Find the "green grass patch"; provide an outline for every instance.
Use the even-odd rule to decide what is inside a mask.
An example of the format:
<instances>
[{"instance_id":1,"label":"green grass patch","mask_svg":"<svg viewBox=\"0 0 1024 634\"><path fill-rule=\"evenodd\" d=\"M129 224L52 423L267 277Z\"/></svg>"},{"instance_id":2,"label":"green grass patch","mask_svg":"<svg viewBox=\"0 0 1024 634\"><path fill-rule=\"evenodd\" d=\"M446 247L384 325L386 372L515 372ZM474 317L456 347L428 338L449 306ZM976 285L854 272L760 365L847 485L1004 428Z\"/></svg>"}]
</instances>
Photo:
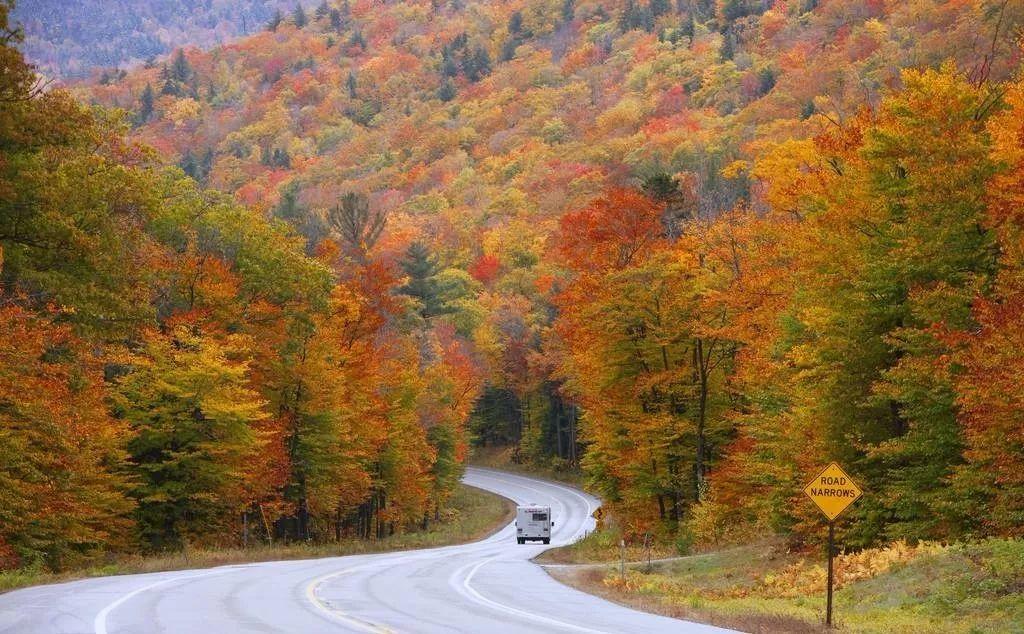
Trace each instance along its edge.
<instances>
[{"instance_id":1,"label":"green grass patch","mask_svg":"<svg viewBox=\"0 0 1024 634\"><path fill-rule=\"evenodd\" d=\"M558 579L615 601L651 611L752 632L823 632L824 590L800 585L788 590L778 584L778 578L804 582L807 578L792 574L802 561L818 566L815 556L789 552L780 540L765 541L648 566L629 565L624 581L613 561L605 565L548 569ZM928 549L908 560L880 566L877 572L851 582L835 591L834 623L839 631L887 634L927 634L1024 633L1024 540L995 539ZM583 561L605 549L610 538L594 536L595 545L576 550L564 549L564 560L577 553ZM777 581L765 583L770 576Z\"/></svg>"},{"instance_id":2,"label":"green grass patch","mask_svg":"<svg viewBox=\"0 0 1024 634\"><path fill-rule=\"evenodd\" d=\"M216 549L190 549L159 556L113 556L109 561L83 569L56 574L37 568L0 572L0 593L27 586L61 582L82 578L212 567L224 565L253 562L318 558L437 547L478 540L499 529L514 518L515 506L509 500L486 491L460 484L454 492L441 522L432 523L428 529L401 533L379 540L346 539L339 542L308 544L289 544L257 545L246 548Z\"/></svg>"},{"instance_id":3,"label":"green grass patch","mask_svg":"<svg viewBox=\"0 0 1024 634\"><path fill-rule=\"evenodd\" d=\"M623 533L613 524L603 529L589 533L586 537L570 545L548 550L535 559L538 563L547 564L589 564L620 561L622 551L620 545ZM626 543L625 556L626 562L645 562L649 559L656 559L679 556L679 550L670 544L653 540L648 547L635 540L631 540Z\"/></svg>"}]
</instances>

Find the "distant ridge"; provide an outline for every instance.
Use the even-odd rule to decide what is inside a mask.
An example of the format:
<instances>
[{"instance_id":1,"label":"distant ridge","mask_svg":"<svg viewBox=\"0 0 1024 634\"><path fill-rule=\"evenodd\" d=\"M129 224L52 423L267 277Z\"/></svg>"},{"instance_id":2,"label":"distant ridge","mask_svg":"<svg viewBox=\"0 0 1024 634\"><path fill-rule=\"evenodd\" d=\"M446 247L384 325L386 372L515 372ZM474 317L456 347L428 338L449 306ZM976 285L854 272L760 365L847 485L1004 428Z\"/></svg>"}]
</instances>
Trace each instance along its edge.
<instances>
[{"instance_id":1,"label":"distant ridge","mask_svg":"<svg viewBox=\"0 0 1024 634\"><path fill-rule=\"evenodd\" d=\"M23 49L27 57L44 74L59 78L75 78L87 76L96 68L124 68L139 65L149 59L166 54L178 46L191 45L207 48L261 29L277 10L290 11L296 6L294 0L21 0L15 3L14 19L24 27L26 39Z\"/></svg>"}]
</instances>

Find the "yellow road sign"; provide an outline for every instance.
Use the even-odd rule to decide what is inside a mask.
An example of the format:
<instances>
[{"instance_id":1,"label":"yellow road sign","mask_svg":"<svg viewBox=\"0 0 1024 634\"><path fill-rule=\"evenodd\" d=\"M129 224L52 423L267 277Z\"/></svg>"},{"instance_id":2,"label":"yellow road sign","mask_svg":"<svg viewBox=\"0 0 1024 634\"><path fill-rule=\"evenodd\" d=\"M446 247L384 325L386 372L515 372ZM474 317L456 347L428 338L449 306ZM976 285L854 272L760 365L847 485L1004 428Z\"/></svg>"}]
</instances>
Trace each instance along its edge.
<instances>
[{"instance_id":1,"label":"yellow road sign","mask_svg":"<svg viewBox=\"0 0 1024 634\"><path fill-rule=\"evenodd\" d=\"M604 514L603 510L600 506L593 513L593 517L598 520L602 519Z\"/></svg>"},{"instance_id":2,"label":"yellow road sign","mask_svg":"<svg viewBox=\"0 0 1024 634\"><path fill-rule=\"evenodd\" d=\"M835 520L845 509L862 496L862 491L836 462L830 464L805 487L804 492L818 507L830 521Z\"/></svg>"}]
</instances>

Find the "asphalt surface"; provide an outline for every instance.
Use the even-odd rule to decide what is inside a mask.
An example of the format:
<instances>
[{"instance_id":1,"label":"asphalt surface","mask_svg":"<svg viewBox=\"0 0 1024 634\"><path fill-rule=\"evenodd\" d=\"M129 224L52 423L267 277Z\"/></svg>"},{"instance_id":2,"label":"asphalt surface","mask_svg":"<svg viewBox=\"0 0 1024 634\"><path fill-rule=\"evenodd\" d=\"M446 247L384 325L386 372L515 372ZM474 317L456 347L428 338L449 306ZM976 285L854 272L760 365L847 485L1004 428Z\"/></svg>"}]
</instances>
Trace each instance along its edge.
<instances>
[{"instance_id":1,"label":"asphalt surface","mask_svg":"<svg viewBox=\"0 0 1024 634\"><path fill-rule=\"evenodd\" d=\"M545 549L572 542L594 528L591 514L599 504L598 499L566 486L501 472L470 468L464 482L522 503L551 505L554 524L551 546L516 544L514 527L510 524L488 538L475 543L424 550L310 560L257 563L198 570L98 578L25 589L0 595L0 632L24 634L259 633L379 632L492 634L538 632L655 634L727 631L632 610L564 586L530 560Z\"/></svg>"}]
</instances>

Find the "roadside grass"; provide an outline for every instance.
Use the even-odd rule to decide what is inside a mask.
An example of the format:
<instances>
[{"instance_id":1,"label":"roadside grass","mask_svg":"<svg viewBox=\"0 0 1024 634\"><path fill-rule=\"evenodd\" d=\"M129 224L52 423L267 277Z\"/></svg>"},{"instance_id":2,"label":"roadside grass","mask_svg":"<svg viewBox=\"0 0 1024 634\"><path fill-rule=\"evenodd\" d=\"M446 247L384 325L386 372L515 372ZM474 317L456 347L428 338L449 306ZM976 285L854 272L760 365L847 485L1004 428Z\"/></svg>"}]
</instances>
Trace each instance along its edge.
<instances>
[{"instance_id":1,"label":"roadside grass","mask_svg":"<svg viewBox=\"0 0 1024 634\"><path fill-rule=\"evenodd\" d=\"M202 549L187 548L171 554L150 556L114 555L109 561L82 569L56 573L30 568L0 572L0 593L29 586L55 583L85 578L203 568L234 564L283 560L308 559L430 548L475 541L484 538L514 519L515 507L508 499L461 483L453 493L449 507L442 515L442 521L434 523L425 531L417 530L394 535L380 540L345 539L340 542L308 544L289 544L255 545L248 548Z\"/></svg>"},{"instance_id":2,"label":"roadside grass","mask_svg":"<svg viewBox=\"0 0 1024 634\"><path fill-rule=\"evenodd\" d=\"M841 562L847 578L835 594L834 618L836 631L895 634L949 633L953 634L1024 633L1024 540L993 539L947 546L928 544L913 548L901 544L847 556ZM764 541L661 563L628 565L625 580L621 579L617 565L548 568L549 573L565 583L626 605L671 616L757 633L824 632L824 565L818 556L788 552L781 540Z\"/></svg>"},{"instance_id":3,"label":"roadside grass","mask_svg":"<svg viewBox=\"0 0 1024 634\"><path fill-rule=\"evenodd\" d=\"M513 460L513 447L473 447L467 462L470 466L474 466L495 469L523 475L539 477L575 486L579 488L584 488L584 477L581 471L570 467L563 461L554 460L548 464L534 462L518 463Z\"/></svg>"}]
</instances>

